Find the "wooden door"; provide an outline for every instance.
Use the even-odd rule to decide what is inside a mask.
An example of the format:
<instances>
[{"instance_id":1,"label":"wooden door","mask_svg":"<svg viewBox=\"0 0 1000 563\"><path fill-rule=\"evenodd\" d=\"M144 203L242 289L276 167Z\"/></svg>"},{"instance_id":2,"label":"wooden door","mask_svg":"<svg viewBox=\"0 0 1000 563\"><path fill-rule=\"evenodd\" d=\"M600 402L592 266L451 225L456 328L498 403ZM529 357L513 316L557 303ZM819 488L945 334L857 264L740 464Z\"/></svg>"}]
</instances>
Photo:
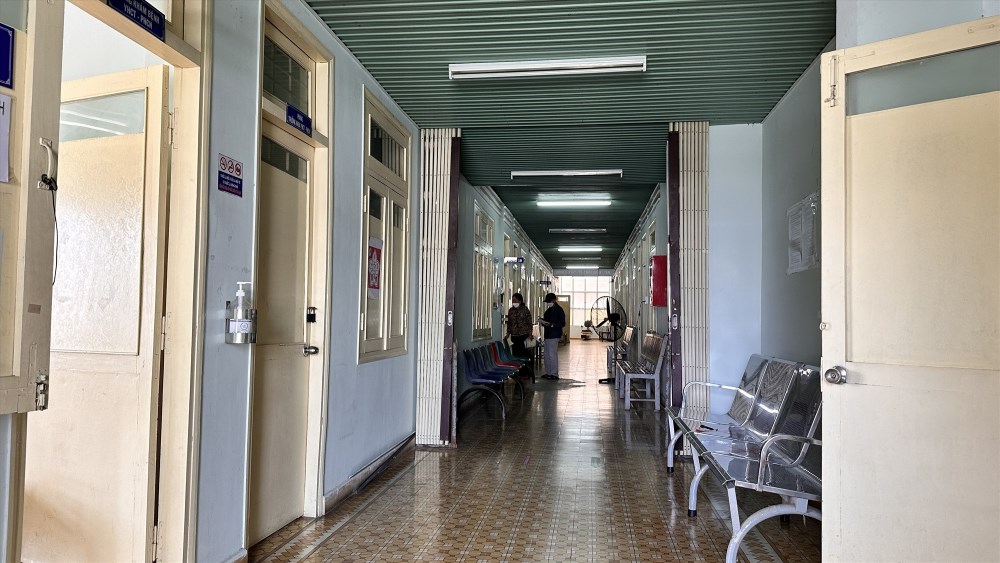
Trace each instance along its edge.
<instances>
[{"instance_id":1,"label":"wooden door","mask_svg":"<svg viewBox=\"0 0 1000 563\"><path fill-rule=\"evenodd\" d=\"M152 561L154 524L165 247L167 140L167 67L155 67L63 83L60 122L59 188L57 197L58 245L53 301L51 376L54 389L47 412L29 416L27 440L23 558L36 561Z\"/></svg>"},{"instance_id":2,"label":"wooden door","mask_svg":"<svg viewBox=\"0 0 1000 563\"><path fill-rule=\"evenodd\" d=\"M1000 217L1000 17L826 54L823 58L823 174L822 199L823 369L844 368L846 383L824 383L824 459L823 554L830 561L988 561L1000 556Z\"/></svg>"},{"instance_id":3,"label":"wooden door","mask_svg":"<svg viewBox=\"0 0 1000 563\"><path fill-rule=\"evenodd\" d=\"M267 121L263 128L259 213L257 282L253 298L258 309L258 332L254 358L248 541L253 545L305 513L305 474L309 383L309 361L303 350L307 343L306 318L308 286L310 215L309 175L311 148Z\"/></svg>"}]
</instances>

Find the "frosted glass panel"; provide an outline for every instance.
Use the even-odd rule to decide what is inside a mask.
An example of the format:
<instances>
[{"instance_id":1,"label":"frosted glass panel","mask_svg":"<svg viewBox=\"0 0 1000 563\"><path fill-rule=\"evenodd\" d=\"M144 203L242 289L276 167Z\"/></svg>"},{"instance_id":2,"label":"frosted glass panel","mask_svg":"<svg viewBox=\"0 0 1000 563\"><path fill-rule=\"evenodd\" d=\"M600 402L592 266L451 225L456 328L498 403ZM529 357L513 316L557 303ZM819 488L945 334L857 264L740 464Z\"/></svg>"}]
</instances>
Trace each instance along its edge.
<instances>
[{"instance_id":1,"label":"frosted glass panel","mask_svg":"<svg viewBox=\"0 0 1000 563\"><path fill-rule=\"evenodd\" d=\"M60 141L64 142L78 140L117 136L143 132L145 124L145 91L135 91L126 93L63 103L60 108Z\"/></svg>"}]
</instances>

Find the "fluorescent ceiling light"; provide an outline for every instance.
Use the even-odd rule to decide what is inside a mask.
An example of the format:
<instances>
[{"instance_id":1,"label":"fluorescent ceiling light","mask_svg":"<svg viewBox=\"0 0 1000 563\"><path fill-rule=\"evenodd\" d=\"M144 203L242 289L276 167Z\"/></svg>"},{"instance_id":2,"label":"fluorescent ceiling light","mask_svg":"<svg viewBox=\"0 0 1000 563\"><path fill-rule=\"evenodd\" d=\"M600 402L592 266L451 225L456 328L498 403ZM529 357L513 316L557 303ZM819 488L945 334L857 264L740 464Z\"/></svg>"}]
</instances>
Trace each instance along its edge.
<instances>
[{"instance_id":1,"label":"fluorescent ceiling light","mask_svg":"<svg viewBox=\"0 0 1000 563\"><path fill-rule=\"evenodd\" d=\"M593 169L591 170L540 170L518 171L511 171L511 179L522 177L563 177L586 176L614 176L623 177L623 169Z\"/></svg>"},{"instance_id":2,"label":"fluorescent ceiling light","mask_svg":"<svg viewBox=\"0 0 1000 563\"><path fill-rule=\"evenodd\" d=\"M547 231L551 234L562 233L606 233L608 229L604 228L551 228Z\"/></svg>"},{"instance_id":3,"label":"fluorescent ceiling light","mask_svg":"<svg viewBox=\"0 0 1000 563\"><path fill-rule=\"evenodd\" d=\"M570 261L598 261L601 259L598 257L564 257L563 260Z\"/></svg>"},{"instance_id":4,"label":"fluorescent ceiling light","mask_svg":"<svg viewBox=\"0 0 1000 563\"><path fill-rule=\"evenodd\" d=\"M585 74L629 72L644 72L646 68L646 55L627 56L568 59L475 63L457 63L449 64L449 79L498 78L542 76Z\"/></svg>"},{"instance_id":5,"label":"fluorescent ceiling light","mask_svg":"<svg viewBox=\"0 0 1000 563\"><path fill-rule=\"evenodd\" d=\"M598 246L561 246L557 248L559 252L602 252L602 247Z\"/></svg>"},{"instance_id":6,"label":"fluorescent ceiling light","mask_svg":"<svg viewBox=\"0 0 1000 563\"><path fill-rule=\"evenodd\" d=\"M565 269L573 269L588 270L599 269L599 265L567 265Z\"/></svg>"},{"instance_id":7,"label":"fluorescent ceiling light","mask_svg":"<svg viewBox=\"0 0 1000 563\"><path fill-rule=\"evenodd\" d=\"M538 207L595 207L608 206L611 204L611 200L545 200L545 201L536 201Z\"/></svg>"}]
</instances>

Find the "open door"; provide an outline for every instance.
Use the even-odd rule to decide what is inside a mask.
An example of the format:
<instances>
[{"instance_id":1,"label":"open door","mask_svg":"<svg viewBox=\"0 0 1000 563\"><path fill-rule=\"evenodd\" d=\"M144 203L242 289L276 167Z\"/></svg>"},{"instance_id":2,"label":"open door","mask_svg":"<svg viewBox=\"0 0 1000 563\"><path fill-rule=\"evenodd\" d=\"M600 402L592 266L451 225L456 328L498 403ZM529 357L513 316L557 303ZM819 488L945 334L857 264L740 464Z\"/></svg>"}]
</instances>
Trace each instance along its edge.
<instances>
[{"instance_id":1,"label":"open door","mask_svg":"<svg viewBox=\"0 0 1000 563\"><path fill-rule=\"evenodd\" d=\"M53 290L51 377L59 386L45 415L29 417L25 493L24 558L36 561L152 561L153 555L159 420L168 155L167 66L154 67L63 83L60 122L61 156L60 163L58 272Z\"/></svg>"},{"instance_id":2,"label":"open door","mask_svg":"<svg viewBox=\"0 0 1000 563\"><path fill-rule=\"evenodd\" d=\"M823 58L823 177L822 242L824 410L823 462L824 492L823 555L831 561L996 561L1000 550L1000 248L1000 18L991 18L826 54Z\"/></svg>"},{"instance_id":3,"label":"open door","mask_svg":"<svg viewBox=\"0 0 1000 563\"><path fill-rule=\"evenodd\" d=\"M0 179L0 561L20 561L20 538L22 526L25 413L44 407L48 396L48 367L54 225L52 206L54 192L37 187L42 174L56 175L55 156L58 152L58 113L64 5L62 1L40 2L11 0L4 2L3 23L11 27L0 30L0 41L12 41L11 80L0 85L0 135L7 140L0 147L5 152ZM40 140L49 140L51 151Z\"/></svg>"}]
</instances>

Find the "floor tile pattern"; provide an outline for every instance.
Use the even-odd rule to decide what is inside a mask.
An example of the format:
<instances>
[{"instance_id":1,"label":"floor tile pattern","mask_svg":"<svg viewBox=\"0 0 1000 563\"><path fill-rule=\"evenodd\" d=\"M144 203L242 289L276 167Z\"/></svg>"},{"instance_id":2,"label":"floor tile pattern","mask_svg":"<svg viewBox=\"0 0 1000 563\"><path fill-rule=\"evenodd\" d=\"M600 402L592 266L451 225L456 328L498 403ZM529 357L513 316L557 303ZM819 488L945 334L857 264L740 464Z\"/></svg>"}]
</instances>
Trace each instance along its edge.
<instances>
[{"instance_id":1,"label":"floor tile pattern","mask_svg":"<svg viewBox=\"0 0 1000 563\"><path fill-rule=\"evenodd\" d=\"M399 455L364 491L348 499L324 518L296 520L251 550L251 562L334 561L541 561L567 562L628 561L722 561L731 534L725 490L708 475L703 481L698 518L687 517L687 491L693 468L689 462L679 462L675 474L667 474L663 454L665 434L663 416L646 404L626 412L610 386L596 383L604 375L605 351L601 342L574 342L560 352L562 379L528 384L523 402L509 389L507 420L500 420L498 410L488 402L459 421L459 449L420 451ZM791 524L768 519L744 541L740 561L818 561L820 557L820 524L793 517ZM761 507L778 502L776 496L740 490L739 497L744 518Z\"/></svg>"}]
</instances>

